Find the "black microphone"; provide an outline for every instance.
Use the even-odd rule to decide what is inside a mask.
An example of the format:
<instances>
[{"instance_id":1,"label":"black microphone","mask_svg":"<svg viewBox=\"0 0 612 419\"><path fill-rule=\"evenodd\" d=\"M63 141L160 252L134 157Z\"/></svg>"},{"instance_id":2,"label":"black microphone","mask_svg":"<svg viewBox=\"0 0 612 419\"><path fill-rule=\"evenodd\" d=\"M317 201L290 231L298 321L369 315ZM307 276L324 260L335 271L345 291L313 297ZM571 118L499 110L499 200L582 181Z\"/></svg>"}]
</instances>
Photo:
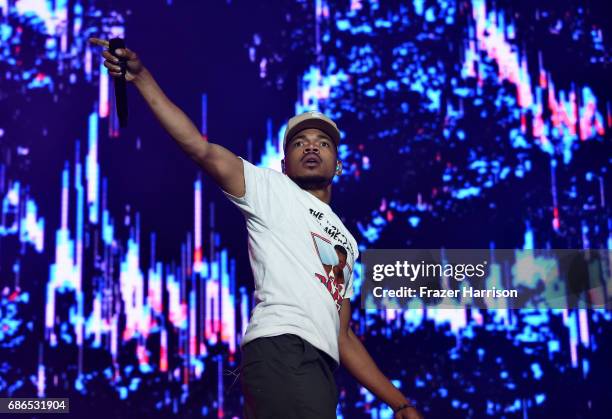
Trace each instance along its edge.
<instances>
[{"instance_id":1,"label":"black microphone","mask_svg":"<svg viewBox=\"0 0 612 419\"><path fill-rule=\"evenodd\" d=\"M114 77L114 85L116 105L118 118L121 128L127 127L128 110L127 105L127 93L125 76L127 69L127 59L116 54L116 49L125 49L125 41L121 38L113 38L109 40L109 50L112 55L119 59L119 65L121 68L122 77Z\"/></svg>"}]
</instances>

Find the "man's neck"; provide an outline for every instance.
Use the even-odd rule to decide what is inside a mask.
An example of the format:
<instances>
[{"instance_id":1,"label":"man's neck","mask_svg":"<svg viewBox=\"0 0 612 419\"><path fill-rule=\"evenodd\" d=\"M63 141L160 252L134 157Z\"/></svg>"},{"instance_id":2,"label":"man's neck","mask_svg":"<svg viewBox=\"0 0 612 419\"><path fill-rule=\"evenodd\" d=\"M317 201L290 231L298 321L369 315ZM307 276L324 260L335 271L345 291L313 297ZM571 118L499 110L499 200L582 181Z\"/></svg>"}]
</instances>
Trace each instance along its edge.
<instances>
[{"instance_id":1,"label":"man's neck","mask_svg":"<svg viewBox=\"0 0 612 419\"><path fill-rule=\"evenodd\" d=\"M329 205L331 201L331 197L332 181L322 178L307 178L289 177L295 183L302 189L308 192L325 203Z\"/></svg>"},{"instance_id":2,"label":"man's neck","mask_svg":"<svg viewBox=\"0 0 612 419\"><path fill-rule=\"evenodd\" d=\"M329 205L331 201L331 185L324 189L306 190L307 192L311 194L325 203Z\"/></svg>"}]
</instances>

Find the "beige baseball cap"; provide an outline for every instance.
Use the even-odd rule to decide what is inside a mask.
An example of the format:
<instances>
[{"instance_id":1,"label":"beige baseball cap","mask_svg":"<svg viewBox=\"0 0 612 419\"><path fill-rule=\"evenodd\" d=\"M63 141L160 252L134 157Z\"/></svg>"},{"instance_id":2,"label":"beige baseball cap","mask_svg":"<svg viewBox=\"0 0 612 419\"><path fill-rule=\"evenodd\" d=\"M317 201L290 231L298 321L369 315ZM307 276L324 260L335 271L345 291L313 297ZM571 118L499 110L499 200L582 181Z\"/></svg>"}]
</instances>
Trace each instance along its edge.
<instances>
[{"instance_id":1,"label":"beige baseball cap","mask_svg":"<svg viewBox=\"0 0 612 419\"><path fill-rule=\"evenodd\" d=\"M285 132L283 144L283 150L285 150L288 142L299 132L305 129L312 128L319 129L328 135L338 148L340 141L340 132L335 123L329 117L318 111L308 111L297 115L289 119Z\"/></svg>"}]
</instances>

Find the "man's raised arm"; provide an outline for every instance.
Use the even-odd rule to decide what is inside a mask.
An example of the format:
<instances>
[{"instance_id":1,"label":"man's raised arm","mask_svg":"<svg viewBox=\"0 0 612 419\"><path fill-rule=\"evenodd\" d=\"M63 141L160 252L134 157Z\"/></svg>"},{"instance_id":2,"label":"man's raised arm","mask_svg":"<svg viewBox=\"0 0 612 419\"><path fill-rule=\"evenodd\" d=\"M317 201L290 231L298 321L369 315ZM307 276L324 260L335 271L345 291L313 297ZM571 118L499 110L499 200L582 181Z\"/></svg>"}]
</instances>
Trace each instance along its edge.
<instances>
[{"instance_id":1,"label":"man's raised arm","mask_svg":"<svg viewBox=\"0 0 612 419\"><path fill-rule=\"evenodd\" d=\"M196 127L183 111L174 104L164 93L151 74L144 66L136 53L124 47L115 51L122 58L126 59L127 69L125 76L126 81L133 82L162 126L187 154L200 165L204 172L211 176L220 188L232 195L242 197L245 193L245 185L242 161L233 153L222 146L205 141ZM119 60L108 51L109 45L108 41L96 38L90 38L90 43L107 48L102 54L105 59L104 64L112 78L121 77L121 70L119 66Z\"/></svg>"}]
</instances>

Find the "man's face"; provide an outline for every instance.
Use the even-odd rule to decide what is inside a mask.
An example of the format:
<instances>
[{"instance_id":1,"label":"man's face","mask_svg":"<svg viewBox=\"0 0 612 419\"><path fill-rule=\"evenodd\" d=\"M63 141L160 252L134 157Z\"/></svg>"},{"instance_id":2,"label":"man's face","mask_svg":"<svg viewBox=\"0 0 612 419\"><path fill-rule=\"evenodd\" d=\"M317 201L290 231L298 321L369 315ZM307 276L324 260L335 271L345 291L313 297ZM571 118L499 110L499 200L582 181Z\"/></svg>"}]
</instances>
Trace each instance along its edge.
<instances>
[{"instance_id":1,"label":"man's face","mask_svg":"<svg viewBox=\"0 0 612 419\"><path fill-rule=\"evenodd\" d=\"M330 137L321 130L313 128L309 128L298 132L293 138L288 141L285 152L285 165L284 172L300 186L305 189L315 189L327 186L331 181L336 173L337 155L336 147Z\"/></svg>"},{"instance_id":2,"label":"man's face","mask_svg":"<svg viewBox=\"0 0 612 419\"><path fill-rule=\"evenodd\" d=\"M335 249L338 257L339 261L337 265L333 266L334 277L336 278L337 283L342 284L344 284L345 279L344 276L344 272L343 270L346 265L346 255L341 252L337 249Z\"/></svg>"},{"instance_id":3,"label":"man's face","mask_svg":"<svg viewBox=\"0 0 612 419\"><path fill-rule=\"evenodd\" d=\"M346 255L345 255L337 250L336 250L339 260L339 262L337 266L342 270L346 265L346 259L347 259Z\"/></svg>"}]
</instances>

